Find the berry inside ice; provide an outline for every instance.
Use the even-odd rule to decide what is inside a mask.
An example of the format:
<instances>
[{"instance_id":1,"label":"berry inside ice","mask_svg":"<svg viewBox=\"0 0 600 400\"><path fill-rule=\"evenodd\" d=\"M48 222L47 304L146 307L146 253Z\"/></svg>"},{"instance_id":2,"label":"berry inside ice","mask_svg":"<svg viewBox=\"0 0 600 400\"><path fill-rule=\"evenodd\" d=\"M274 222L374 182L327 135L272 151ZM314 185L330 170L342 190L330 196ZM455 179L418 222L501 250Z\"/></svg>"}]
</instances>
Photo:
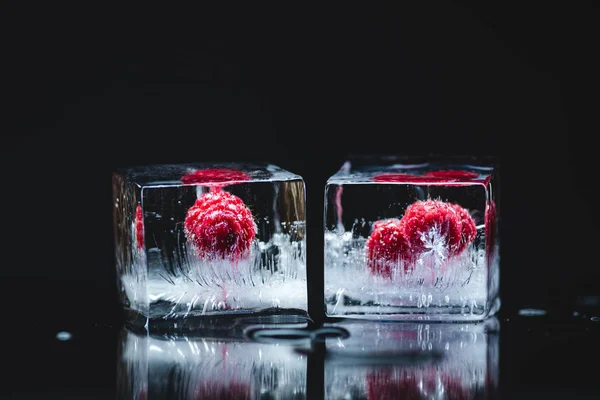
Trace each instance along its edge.
<instances>
[{"instance_id":1,"label":"berry inside ice","mask_svg":"<svg viewBox=\"0 0 600 400\"><path fill-rule=\"evenodd\" d=\"M391 278L394 265L403 265L405 271L409 270L416 260L426 254L438 256L443 259L461 254L475 238L477 229L474 221L467 210L459 205L436 200L416 201L410 205L401 219L392 219L377 221L373 224L373 230L366 243L368 266L372 273Z\"/></svg>"},{"instance_id":2,"label":"berry inside ice","mask_svg":"<svg viewBox=\"0 0 600 400\"><path fill-rule=\"evenodd\" d=\"M226 191L213 191L201 195L187 213L184 224L185 233L188 240L201 258L218 259L228 259L232 261L236 261L246 256L256 235L257 229L251 211L244 203L242 199Z\"/></svg>"}]
</instances>

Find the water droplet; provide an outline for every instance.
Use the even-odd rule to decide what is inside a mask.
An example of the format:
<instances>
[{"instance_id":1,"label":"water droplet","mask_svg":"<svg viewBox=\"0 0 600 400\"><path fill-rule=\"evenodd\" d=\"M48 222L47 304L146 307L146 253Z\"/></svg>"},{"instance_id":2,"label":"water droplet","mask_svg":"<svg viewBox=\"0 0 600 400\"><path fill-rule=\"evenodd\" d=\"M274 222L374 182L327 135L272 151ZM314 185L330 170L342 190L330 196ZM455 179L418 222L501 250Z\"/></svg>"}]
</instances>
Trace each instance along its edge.
<instances>
[{"instance_id":1,"label":"water droplet","mask_svg":"<svg viewBox=\"0 0 600 400\"><path fill-rule=\"evenodd\" d=\"M56 339L60 341L68 341L72 338L72 334L69 332L65 331L61 331L56 334Z\"/></svg>"},{"instance_id":2,"label":"water droplet","mask_svg":"<svg viewBox=\"0 0 600 400\"><path fill-rule=\"evenodd\" d=\"M543 309L525 308L526 309L521 309L518 311L518 315L523 316L542 316L547 314L547 311Z\"/></svg>"}]
</instances>

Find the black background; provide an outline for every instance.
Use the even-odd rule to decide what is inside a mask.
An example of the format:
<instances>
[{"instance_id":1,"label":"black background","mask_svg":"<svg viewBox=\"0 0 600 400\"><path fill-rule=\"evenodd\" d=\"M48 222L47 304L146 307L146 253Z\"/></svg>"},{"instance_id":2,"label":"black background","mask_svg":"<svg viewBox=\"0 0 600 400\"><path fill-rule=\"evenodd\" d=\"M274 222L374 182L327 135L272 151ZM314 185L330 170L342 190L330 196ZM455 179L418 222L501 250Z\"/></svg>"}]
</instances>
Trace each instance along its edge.
<instances>
[{"instance_id":1,"label":"black background","mask_svg":"<svg viewBox=\"0 0 600 400\"><path fill-rule=\"evenodd\" d=\"M596 176L596 149L591 142L597 130L597 8L584 1L553 5L509 4L486 5L446 2L410 6L326 4L279 7L252 4L190 9L168 6L89 4L3 4L2 25L0 143L2 170L2 296L14 319L31 325L118 324L120 317L116 296L112 230L111 173L117 167L137 164L207 161L269 161L305 177L308 198L308 260L313 282L310 288L313 310L319 309L324 181L341 166L348 153L493 155L500 159L503 313L530 305L569 314L578 296L600 294L600 270L594 255L599 238L597 205L592 194Z\"/></svg>"}]
</instances>

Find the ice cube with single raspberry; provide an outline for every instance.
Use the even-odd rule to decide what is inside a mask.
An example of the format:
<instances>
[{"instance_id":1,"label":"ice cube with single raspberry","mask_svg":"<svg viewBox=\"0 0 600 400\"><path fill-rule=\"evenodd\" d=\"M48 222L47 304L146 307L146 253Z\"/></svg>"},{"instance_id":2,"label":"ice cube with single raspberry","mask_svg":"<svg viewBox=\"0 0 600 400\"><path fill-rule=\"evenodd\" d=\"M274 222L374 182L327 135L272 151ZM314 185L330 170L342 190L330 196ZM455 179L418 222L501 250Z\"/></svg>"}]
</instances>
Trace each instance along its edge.
<instances>
[{"instance_id":1,"label":"ice cube with single raspberry","mask_svg":"<svg viewBox=\"0 0 600 400\"><path fill-rule=\"evenodd\" d=\"M327 314L331 316L352 316L364 318L386 318L411 319L424 317L443 320L480 320L493 314L499 309L499 249L497 191L497 168L494 160L486 159L473 160L447 159L440 157L370 157L352 158L327 180L325 191L324 258L324 287Z\"/></svg>"},{"instance_id":2,"label":"ice cube with single raspberry","mask_svg":"<svg viewBox=\"0 0 600 400\"><path fill-rule=\"evenodd\" d=\"M303 178L272 164L249 164L228 162L134 166L117 169L113 172L114 231L119 295L124 307L132 317L132 321L152 319L167 319L200 318L226 314L276 314L287 313L307 315L307 297L305 231L305 195Z\"/></svg>"}]
</instances>

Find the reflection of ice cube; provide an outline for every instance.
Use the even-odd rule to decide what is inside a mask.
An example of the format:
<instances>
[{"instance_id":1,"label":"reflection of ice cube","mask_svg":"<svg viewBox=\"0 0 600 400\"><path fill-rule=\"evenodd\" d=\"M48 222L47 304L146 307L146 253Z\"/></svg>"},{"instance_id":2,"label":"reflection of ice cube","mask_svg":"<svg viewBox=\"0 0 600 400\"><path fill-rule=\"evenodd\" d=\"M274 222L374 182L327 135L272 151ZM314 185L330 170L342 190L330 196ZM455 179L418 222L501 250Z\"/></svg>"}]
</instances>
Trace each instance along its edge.
<instances>
[{"instance_id":1,"label":"reflection of ice cube","mask_svg":"<svg viewBox=\"0 0 600 400\"><path fill-rule=\"evenodd\" d=\"M306 398L306 356L295 353L291 347L262 344L237 339L190 337L164 337L158 338L139 335L125 329L121 332L118 383L119 398L128 399L134 398L217 399L293 398L298 399Z\"/></svg>"},{"instance_id":2,"label":"reflection of ice cube","mask_svg":"<svg viewBox=\"0 0 600 400\"><path fill-rule=\"evenodd\" d=\"M389 318L414 320L424 318L443 320L481 320L499 310L499 245L497 229L495 169L491 166L453 163L403 160L404 163L374 158L366 158L357 162L346 162L340 170L329 178L326 186L324 240L324 268L325 298L328 315L362 318ZM414 261L405 255L393 261L377 259L370 261L366 245L375 222L385 220L401 220L409 206L417 201L437 200L466 210L476 229L474 238L465 249L455 252L449 246L446 238L447 226L433 226L411 241L418 241L423 250L414 251L411 246ZM385 271L382 275L373 270Z\"/></svg>"},{"instance_id":3,"label":"reflection of ice cube","mask_svg":"<svg viewBox=\"0 0 600 400\"><path fill-rule=\"evenodd\" d=\"M178 318L233 313L259 313L265 310L306 314L307 305L304 184L301 177L272 165L226 164L189 164L146 166L120 170L113 174L114 217L118 281L122 301L125 308L151 318ZM256 228L256 235L247 252L234 260L219 258L203 258L189 241L183 225L186 215L198 197L214 189L214 183L181 180L183 176L200 171L218 171L224 168L236 172L245 179L222 183L217 188L232 194L240 199L250 211Z\"/></svg>"},{"instance_id":4,"label":"reflection of ice cube","mask_svg":"<svg viewBox=\"0 0 600 400\"><path fill-rule=\"evenodd\" d=\"M351 335L346 339L328 339L326 343L327 359L325 366L325 399L356 399L403 398L426 399L464 399L495 398L498 385L498 345L497 320L493 319L483 323L476 324L460 323L447 324L395 323L377 323L357 321L336 323L331 325L347 329Z\"/></svg>"}]
</instances>

